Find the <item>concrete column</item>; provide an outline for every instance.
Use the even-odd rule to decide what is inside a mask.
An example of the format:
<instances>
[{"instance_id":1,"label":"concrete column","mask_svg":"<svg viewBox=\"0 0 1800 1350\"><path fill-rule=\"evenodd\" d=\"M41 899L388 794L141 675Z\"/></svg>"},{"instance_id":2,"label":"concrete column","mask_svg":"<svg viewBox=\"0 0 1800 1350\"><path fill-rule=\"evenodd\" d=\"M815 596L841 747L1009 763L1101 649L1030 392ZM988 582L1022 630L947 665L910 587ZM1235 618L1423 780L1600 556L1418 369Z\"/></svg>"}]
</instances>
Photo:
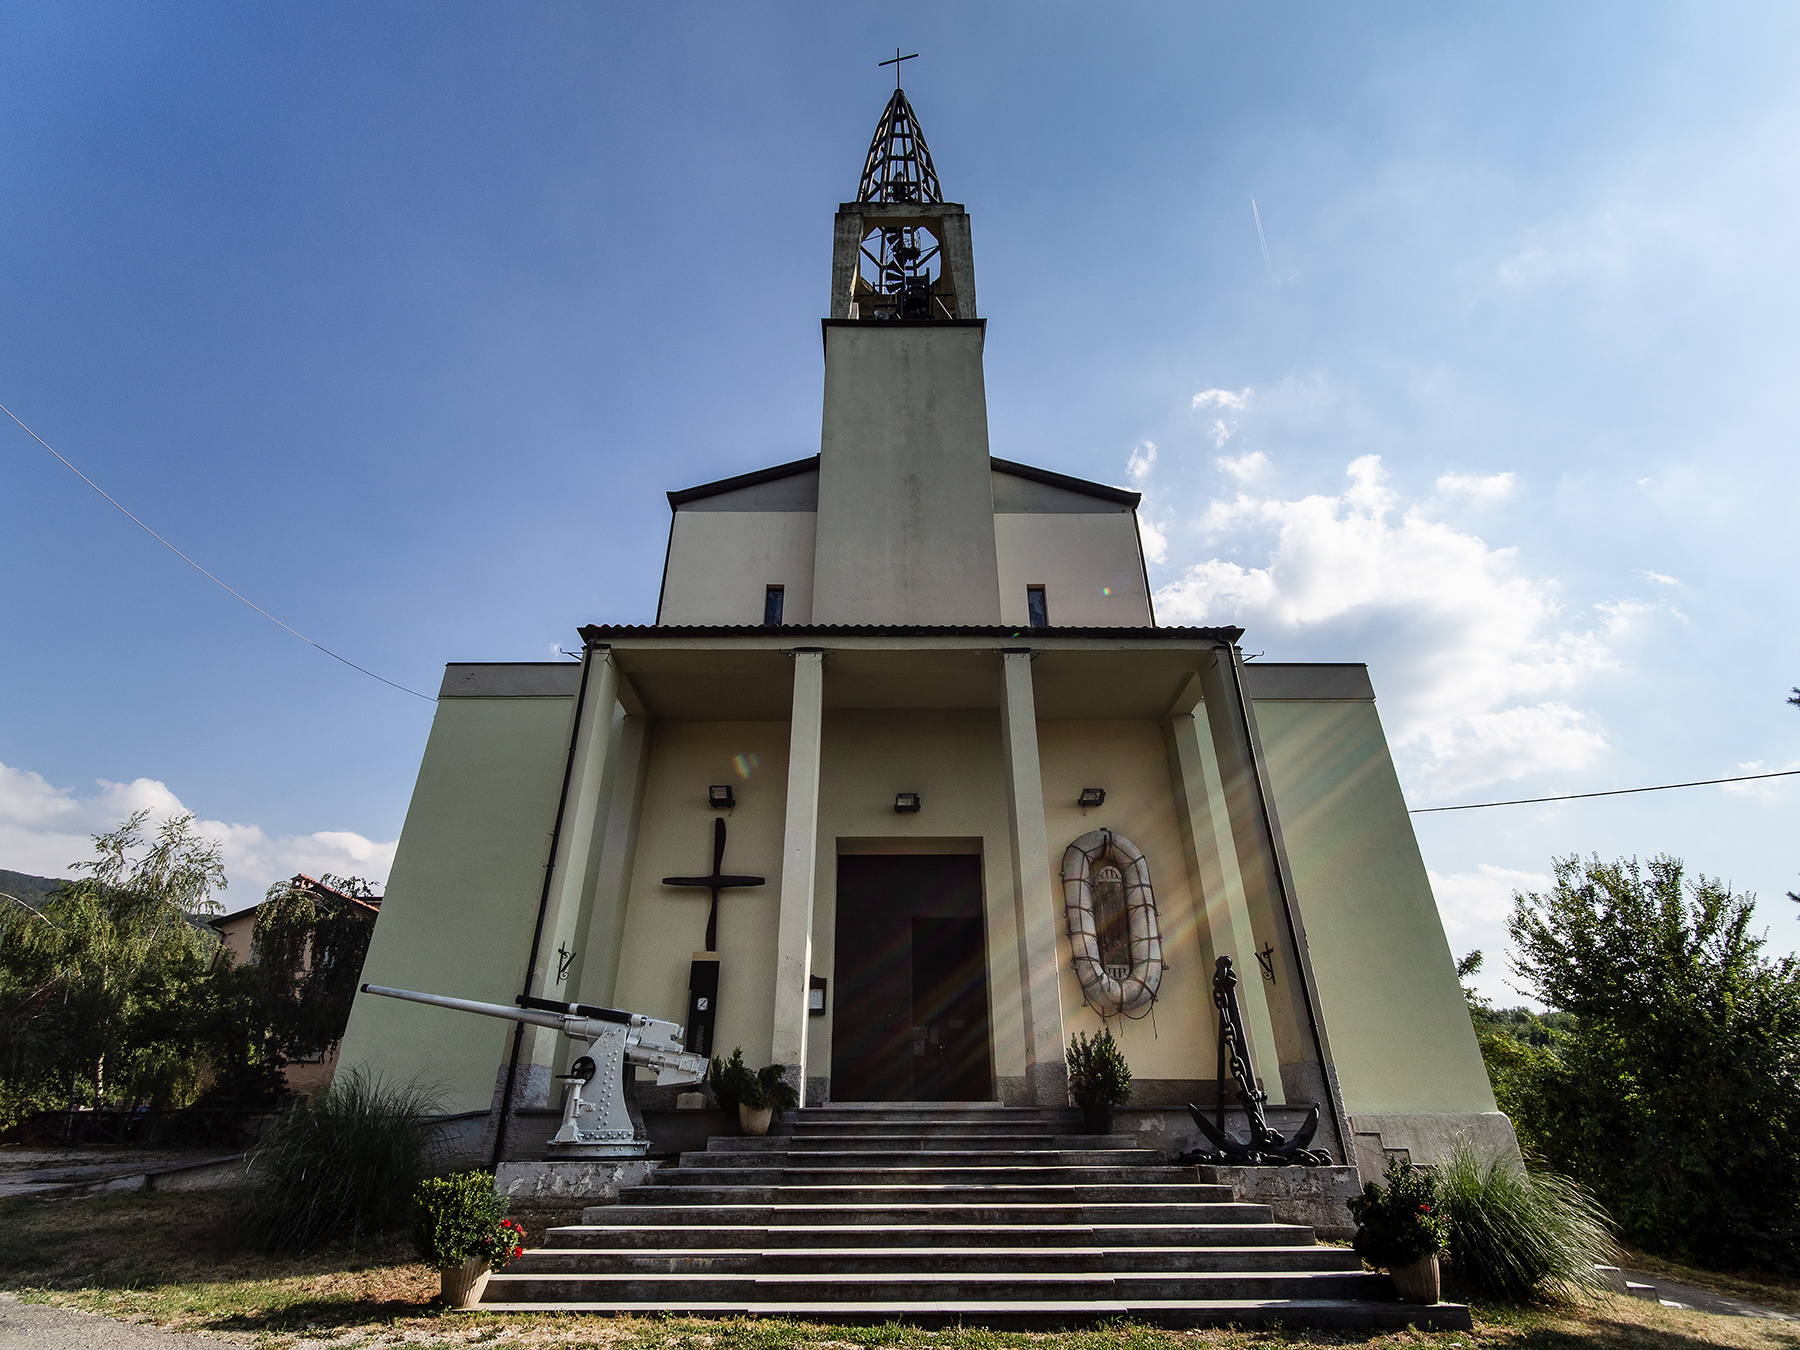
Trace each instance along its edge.
<instances>
[{"instance_id":1,"label":"concrete column","mask_svg":"<svg viewBox=\"0 0 1800 1350\"><path fill-rule=\"evenodd\" d=\"M1237 648L1224 644L1203 660L1198 673L1221 782L1224 804L1257 951L1269 949L1274 979L1263 983L1286 1103L1317 1102L1323 1110L1318 1142L1342 1162L1351 1162L1349 1130L1336 1080L1302 922L1270 789L1262 767L1253 709L1244 689ZM1255 966L1238 971L1245 984L1263 979Z\"/></svg>"},{"instance_id":2,"label":"concrete column","mask_svg":"<svg viewBox=\"0 0 1800 1350\"><path fill-rule=\"evenodd\" d=\"M1002 736L1008 787L1009 831L1025 1037L1025 1095L1027 1103L1059 1107L1068 1105L1067 1080L1056 933L1060 915L1060 899L1050 873L1049 846L1044 806L1030 650L1016 649L1002 652Z\"/></svg>"},{"instance_id":3,"label":"concrete column","mask_svg":"<svg viewBox=\"0 0 1800 1350\"><path fill-rule=\"evenodd\" d=\"M1221 837L1229 837L1229 829L1215 812L1221 798L1192 707L1199 702L1197 676L1190 684L1191 698L1180 700L1163 722L1178 828L1198 910L1210 949L1204 969L1209 972L1217 955L1231 955L1236 966L1247 972L1254 967L1256 944L1234 855L1220 848ZM1274 1041L1261 979L1246 977L1240 988L1240 1004L1247 1020L1246 1033L1255 1063L1261 1068L1275 1066ZM1262 1084L1275 1104L1284 1100L1278 1074L1270 1074Z\"/></svg>"},{"instance_id":4,"label":"concrete column","mask_svg":"<svg viewBox=\"0 0 1800 1350\"><path fill-rule=\"evenodd\" d=\"M648 716L627 714L620 728L610 791L607 795L597 873L584 929L586 938L571 970L568 984L574 1000L600 1006L613 1006L633 861L647 775L652 724Z\"/></svg>"},{"instance_id":5,"label":"concrete column","mask_svg":"<svg viewBox=\"0 0 1800 1350\"><path fill-rule=\"evenodd\" d=\"M794 650L794 681L776 960L772 1061L785 1067L787 1082L804 1094L808 1016L807 1000L811 970L822 734L823 652L816 648Z\"/></svg>"},{"instance_id":6,"label":"concrete column","mask_svg":"<svg viewBox=\"0 0 1800 1350\"><path fill-rule=\"evenodd\" d=\"M577 713L568 783L561 811L561 823L535 956L526 986L532 995L567 1001L573 998L566 980L558 982L558 947L574 951L582 940L583 901L598 844L611 749L614 741L614 714L618 692L618 674L609 648L590 648L585 655L584 695ZM546 1105L551 1089L550 1079L560 1048L558 1034L546 1029L526 1027L520 1045L519 1070L514 1089L514 1107Z\"/></svg>"}]
</instances>

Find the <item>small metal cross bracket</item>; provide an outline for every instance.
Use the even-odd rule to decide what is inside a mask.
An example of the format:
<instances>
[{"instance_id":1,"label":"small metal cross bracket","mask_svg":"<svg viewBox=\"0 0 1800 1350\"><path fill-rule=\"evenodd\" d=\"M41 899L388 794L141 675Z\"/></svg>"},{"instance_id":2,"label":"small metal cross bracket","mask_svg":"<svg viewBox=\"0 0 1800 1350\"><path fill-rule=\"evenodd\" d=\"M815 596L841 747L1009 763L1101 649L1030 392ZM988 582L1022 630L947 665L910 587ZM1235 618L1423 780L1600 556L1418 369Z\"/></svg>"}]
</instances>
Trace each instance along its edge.
<instances>
[{"instance_id":1,"label":"small metal cross bracket","mask_svg":"<svg viewBox=\"0 0 1800 1350\"><path fill-rule=\"evenodd\" d=\"M1265 948L1254 953L1258 962L1264 979L1271 983L1275 982L1274 961L1275 952L1271 944L1265 944Z\"/></svg>"},{"instance_id":2,"label":"small metal cross bracket","mask_svg":"<svg viewBox=\"0 0 1800 1350\"><path fill-rule=\"evenodd\" d=\"M556 954L558 958L558 969L556 979L559 984L565 981L571 961L576 953L568 951L565 944L560 944Z\"/></svg>"}]
</instances>

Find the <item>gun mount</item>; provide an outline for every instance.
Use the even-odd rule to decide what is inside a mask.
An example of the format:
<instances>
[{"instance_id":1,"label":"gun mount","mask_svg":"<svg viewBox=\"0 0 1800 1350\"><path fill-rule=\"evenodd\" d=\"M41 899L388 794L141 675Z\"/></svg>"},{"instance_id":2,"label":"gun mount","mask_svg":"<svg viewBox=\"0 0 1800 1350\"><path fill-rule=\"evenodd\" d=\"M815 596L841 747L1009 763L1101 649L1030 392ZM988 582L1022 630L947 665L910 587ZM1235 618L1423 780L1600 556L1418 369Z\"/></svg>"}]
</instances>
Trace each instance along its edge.
<instances>
[{"instance_id":1,"label":"gun mount","mask_svg":"<svg viewBox=\"0 0 1800 1350\"><path fill-rule=\"evenodd\" d=\"M514 1007L365 984L361 992L543 1027L559 1032L584 1049L561 1078L569 1084L560 1128L549 1144L552 1157L644 1156L649 1142L626 1096L626 1074L637 1067L654 1068L659 1086L698 1084L706 1077L707 1059L682 1050L682 1026L638 1013L525 997Z\"/></svg>"}]
</instances>

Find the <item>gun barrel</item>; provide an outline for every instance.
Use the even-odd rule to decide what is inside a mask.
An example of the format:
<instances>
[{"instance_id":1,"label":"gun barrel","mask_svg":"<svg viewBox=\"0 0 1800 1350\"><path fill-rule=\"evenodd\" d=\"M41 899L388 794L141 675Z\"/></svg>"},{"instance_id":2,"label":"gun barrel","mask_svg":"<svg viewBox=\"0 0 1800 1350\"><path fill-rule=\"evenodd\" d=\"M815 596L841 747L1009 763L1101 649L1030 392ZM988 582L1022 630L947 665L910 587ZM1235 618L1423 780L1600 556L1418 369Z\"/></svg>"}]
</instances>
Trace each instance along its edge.
<instances>
[{"instance_id":1,"label":"gun barrel","mask_svg":"<svg viewBox=\"0 0 1800 1350\"><path fill-rule=\"evenodd\" d=\"M362 992L439 1007L462 1011L560 1030L568 1019L560 1014L386 987L365 983L360 986Z\"/></svg>"}]
</instances>

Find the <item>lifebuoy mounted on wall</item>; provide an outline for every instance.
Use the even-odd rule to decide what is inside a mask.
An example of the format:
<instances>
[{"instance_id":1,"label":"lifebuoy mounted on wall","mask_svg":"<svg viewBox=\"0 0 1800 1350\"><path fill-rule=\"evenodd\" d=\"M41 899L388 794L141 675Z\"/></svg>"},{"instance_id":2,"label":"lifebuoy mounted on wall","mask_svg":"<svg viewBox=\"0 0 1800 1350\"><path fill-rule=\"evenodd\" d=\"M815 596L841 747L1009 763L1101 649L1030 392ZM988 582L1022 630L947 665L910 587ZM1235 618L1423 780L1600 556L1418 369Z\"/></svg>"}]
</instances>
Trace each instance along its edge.
<instances>
[{"instance_id":1,"label":"lifebuoy mounted on wall","mask_svg":"<svg viewBox=\"0 0 1800 1350\"><path fill-rule=\"evenodd\" d=\"M1155 1001L1164 965L1158 915L1147 862L1140 851L1128 840L1104 828L1082 836L1066 848L1062 869L1066 917L1074 968L1087 1000L1104 1018L1137 1011ZM1129 934L1129 965L1122 979L1109 972L1103 960L1095 898L1096 872L1109 868L1117 871Z\"/></svg>"}]
</instances>

